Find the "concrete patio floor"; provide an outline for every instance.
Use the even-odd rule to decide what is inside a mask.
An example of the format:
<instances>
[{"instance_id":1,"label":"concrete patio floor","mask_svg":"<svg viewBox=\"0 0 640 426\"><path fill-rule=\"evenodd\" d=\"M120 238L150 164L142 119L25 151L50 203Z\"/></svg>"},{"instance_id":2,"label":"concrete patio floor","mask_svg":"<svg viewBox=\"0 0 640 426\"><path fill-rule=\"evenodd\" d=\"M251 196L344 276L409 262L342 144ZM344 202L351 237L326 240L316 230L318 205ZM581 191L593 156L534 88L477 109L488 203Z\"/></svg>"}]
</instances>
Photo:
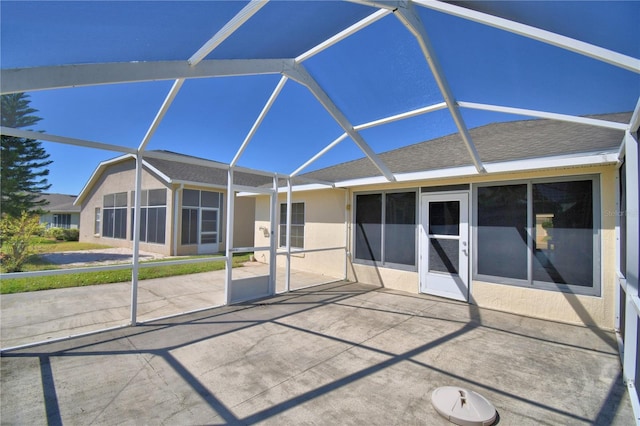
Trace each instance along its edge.
<instances>
[{"instance_id":1,"label":"concrete patio floor","mask_svg":"<svg viewBox=\"0 0 640 426\"><path fill-rule=\"evenodd\" d=\"M0 348L6 348L81 334L130 324L131 314L131 282L120 283L1 295L0 300ZM141 322L172 315L218 306L225 305L225 270L174 277L144 280L138 282L137 320ZM244 281L256 280L267 282L270 266L257 262L249 262L243 267L233 269L233 280ZM339 278L293 270L291 274L291 288L296 289L340 280ZM276 289L278 293L285 291L285 272L283 268L277 268Z\"/></svg>"},{"instance_id":2,"label":"concrete patio floor","mask_svg":"<svg viewBox=\"0 0 640 426\"><path fill-rule=\"evenodd\" d=\"M364 284L339 282L296 291L255 302L223 307L150 323L1 353L1 424L57 425L114 424L358 424L395 425L416 424L443 425L451 424L436 413L429 400L433 390L444 385L460 386L480 393L497 407L500 425L572 424L627 425L636 424L621 376L616 340L612 334L587 328L549 322L481 309L462 303L382 289Z\"/></svg>"}]
</instances>

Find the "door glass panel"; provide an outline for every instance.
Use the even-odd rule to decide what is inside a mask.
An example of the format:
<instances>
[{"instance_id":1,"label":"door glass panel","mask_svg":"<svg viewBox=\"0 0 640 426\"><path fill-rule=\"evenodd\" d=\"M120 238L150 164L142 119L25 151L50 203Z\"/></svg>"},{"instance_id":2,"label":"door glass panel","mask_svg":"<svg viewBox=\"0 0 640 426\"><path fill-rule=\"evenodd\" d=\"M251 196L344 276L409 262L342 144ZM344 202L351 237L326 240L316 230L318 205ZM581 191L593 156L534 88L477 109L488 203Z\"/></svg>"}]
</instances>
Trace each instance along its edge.
<instances>
[{"instance_id":1,"label":"door glass panel","mask_svg":"<svg viewBox=\"0 0 640 426\"><path fill-rule=\"evenodd\" d=\"M356 229L355 236L356 258L366 260L380 261L382 257L382 194L356 195Z\"/></svg>"},{"instance_id":2,"label":"door glass panel","mask_svg":"<svg viewBox=\"0 0 640 426\"><path fill-rule=\"evenodd\" d=\"M206 210L202 210L201 232L217 232L217 211Z\"/></svg>"},{"instance_id":3,"label":"door glass panel","mask_svg":"<svg viewBox=\"0 0 640 426\"><path fill-rule=\"evenodd\" d=\"M441 272L454 274L458 274L459 256L459 240L455 239L445 239L429 238L429 272Z\"/></svg>"},{"instance_id":4,"label":"door glass panel","mask_svg":"<svg viewBox=\"0 0 640 426\"><path fill-rule=\"evenodd\" d=\"M451 235L455 236L459 235L460 201L447 201L443 202L429 202L429 234L434 235Z\"/></svg>"},{"instance_id":5,"label":"door glass panel","mask_svg":"<svg viewBox=\"0 0 640 426\"><path fill-rule=\"evenodd\" d=\"M202 234L201 237L201 244L216 244L217 242L217 234Z\"/></svg>"},{"instance_id":6,"label":"door glass panel","mask_svg":"<svg viewBox=\"0 0 640 426\"><path fill-rule=\"evenodd\" d=\"M201 202L203 207L216 207L216 209L219 205L219 195L221 195L217 192L202 191L201 194Z\"/></svg>"}]
</instances>

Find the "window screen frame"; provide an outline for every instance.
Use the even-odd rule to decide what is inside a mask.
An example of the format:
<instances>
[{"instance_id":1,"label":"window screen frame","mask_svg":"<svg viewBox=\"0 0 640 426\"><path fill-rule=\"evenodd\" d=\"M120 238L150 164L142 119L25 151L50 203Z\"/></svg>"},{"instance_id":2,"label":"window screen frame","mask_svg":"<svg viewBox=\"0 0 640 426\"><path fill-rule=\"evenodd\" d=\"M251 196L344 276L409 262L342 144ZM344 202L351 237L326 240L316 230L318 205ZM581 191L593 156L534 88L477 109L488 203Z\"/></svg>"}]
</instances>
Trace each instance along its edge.
<instances>
[{"instance_id":1,"label":"window screen frame","mask_svg":"<svg viewBox=\"0 0 640 426\"><path fill-rule=\"evenodd\" d=\"M145 189L141 190L140 224L140 237L139 241L144 243L164 246L167 242L166 236L167 214L167 204L168 192L167 188L154 188L150 189ZM135 190L130 192L131 204L131 223L134 224L135 208ZM162 210L164 217L164 222L163 226L158 226L158 222L149 221L152 215L157 218ZM162 193L163 205L156 201L152 201L152 195L156 195ZM154 222L156 226L152 228L148 225ZM133 240L133 228L129 239ZM162 236L162 241L159 241L158 235ZM154 238L149 238L153 231Z\"/></svg>"},{"instance_id":2,"label":"window screen frame","mask_svg":"<svg viewBox=\"0 0 640 426\"><path fill-rule=\"evenodd\" d=\"M103 202L102 213L101 217L102 223L102 227L101 238L110 238L114 239L127 240L128 229L127 216L128 205L127 207L128 196L127 191L106 194L102 196ZM118 230L116 226L119 217L121 221L121 225L125 228L120 227ZM122 231L123 235L116 232L117 230ZM104 232L109 230L112 232Z\"/></svg>"},{"instance_id":3,"label":"window screen frame","mask_svg":"<svg viewBox=\"0 0 640 426\"><path fill-rule=\"evenodd\" d=\"M279 248L286 248L286 230L287 220L286 213L287 203L280 203L278 214L278 229L279 227L278 244ZM292 216L293 214L293 205L302 205L303 215L303 219L302 224L292 223L291 226L293 232L293 227L302 228L302 239L303 241L302 246L293 245L293 237L291 240L291 251L300 250L304 250L306 243L306 234L305 230L306 226L306 213L307 215L306 204L304 201L291 202L292 206Z\"/></svg>"},{"instance_id":4,"label":"window screen frame","mask_svg":"<svg viewBox=\"0 0 640 426\"><path fill-rule=\"evenodd\" d=\"M589 174L587 175L572 175L557 177L540 178L478 183L472 185L472 239L471 244L472 250L472 279L485 282L573 294L600 297L602 293L602 250L603 246L602 237L602 209L601 184L602 180L600 174ZM533 264L535 255L533 238L535 225L534 212L533 186L537 184L547 184L580 181L591 181L592 193L592 223L593 240L592 273L593 279L592 286L584 286L533 280ZM527 279L519 279L490 275L478 274L478 189L484 187L519 185L527 185L527 213L526 224L527 246Z\"/></svg>"},{"instance_id":5,"label":"window screen frame","mask_svg":"<svg viewBox=\"0 0 640 426\"><path fill-rule=\"evenodd\" d=\"M401 270L414 272L418 272L419 256L419 247L418 228L420 217L420 201L419 203L420 192L419 188L402 188L386 190L359 191L352 194L352 206L353 204L351 223L352 223L351 238L351 250L353 263L357 264ZM415 196L414 225L414 265L395 263L386 261L386 222L387 216L386 211L388 194L398 194L401 193L413 193ZM380 243L381 249L381 257L380 261L357 258L357 252L356 248L357 240L357 197L363 195L381 195L381 239Z\"/></svg>"}]
</instances>

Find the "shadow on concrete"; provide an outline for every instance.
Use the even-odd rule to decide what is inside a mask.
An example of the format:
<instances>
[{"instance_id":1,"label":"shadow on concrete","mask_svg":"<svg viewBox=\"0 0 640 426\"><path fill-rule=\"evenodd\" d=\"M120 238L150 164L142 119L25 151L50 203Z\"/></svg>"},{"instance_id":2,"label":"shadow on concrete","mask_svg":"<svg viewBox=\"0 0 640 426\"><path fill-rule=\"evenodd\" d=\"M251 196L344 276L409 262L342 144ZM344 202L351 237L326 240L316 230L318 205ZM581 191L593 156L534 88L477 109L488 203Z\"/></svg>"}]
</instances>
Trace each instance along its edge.
<instances>
[{"instance_id":1,"label":"shadow on concrete","mask_svg":"<svg viewBox=\"0 0 640 426\"><path fill-rule=\"evenodd\" d=\"M520 403L538 413L548 413L551 417L546 420L526 412L518 414L523 418L537 419L543 422L561 419L569 423L607 424L621 407L625 393L619 375L613 382L595 418L580 411L574 412L563 403L551 403L553 398L543 401L529 396L526 389L516 393L466 375L424 360L425 353L469 339L478 339L477 333L497 332L504 336L511 336L524 344L525 339L533 339L533 350L542 343L555 347L563 347L564 343L535 336L535 330L546 322L537 320L529 330L533 335L492 324L501 322L502 317L492 319L489 325L484 325L482 311L475 306L386 290L376 287L350 283L335 283L311 289L300 290L258 301L225 307L85 337L2 353L3 363L12 359L38 359L47 420L48 424L82 423L88 420L80 418L63 419L51 359L63 359L131 355L155 356L161 358L218 417L209 421L214 423L237 424L254 424L268 420L274 421L285 413L315 401L324 406L327 397L344 388L406 363L436 374L447 380L489 393L511 403ZM301 338L320 339L327 346L334 344L344 347L344 351L362 350L382 359L329 382L298 392L283 400L270 402L268 407L255 410L250 414L239 414L238 410L224 402L224 396L211 391L211 385L203 381L205 375L186 366L176 355L176 351L191 348L198 352L198 344L223 336L236 336L253 328L267 326L280 330L292 330ZM411 349L397 351L382 348L374 343L371 337L364 339L344 338L308 327L298 325L292 317L301 314L311 314L330 306L347 311L346 319L359 314L362 318L379 315L394 318L394 322L375 336L398 329L409 321L436 320L451 329L430 340ZM581 353L586 352L595 356L612 356L593 349L589 345L567 344L567 349ZM417 309L399 309L394 306L403 305L399 297L416 302ZM451 312L451 318L430 314L427 311ZM456 320L454 316L467 310L468 320ZM375 298L393 298L393 304L384 304ZM510 317L512 321L515 316L504 314L504 318ZM3 372L8 371L9 366L3 366ZM146 424L145 418L136 420ZM3 392L12 391L6 387Z\"/></svg>"}]
</instances>

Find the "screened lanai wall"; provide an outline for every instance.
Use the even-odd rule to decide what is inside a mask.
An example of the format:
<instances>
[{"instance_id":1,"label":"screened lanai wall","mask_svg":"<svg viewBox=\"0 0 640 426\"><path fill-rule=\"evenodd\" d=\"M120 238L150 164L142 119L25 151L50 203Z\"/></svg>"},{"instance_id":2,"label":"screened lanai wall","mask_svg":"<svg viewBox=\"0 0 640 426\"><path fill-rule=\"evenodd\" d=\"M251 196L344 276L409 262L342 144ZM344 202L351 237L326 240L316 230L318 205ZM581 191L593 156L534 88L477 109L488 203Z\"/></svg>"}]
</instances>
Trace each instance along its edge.
<instances>
[{"instance_id":1,"label":"screened lanai wall","mask_svg":"<svg viewBox=\"0 0 640 426\"><path fill-rule=\"evenodd\" d=\"M638 282L638 128L640 124L640 37L637 26L637 2L436 2L424 0L382 2L364 1L348 2L98 2L83 5L67 2L2 2L1 94L27 92L46 119L47 132L2 126L3 136L43 140L61 168L85 181L91 173L83 171L83 163L91 169L109 156L132 153L137 161L134 215L134 252L132 264L106 267L132 269L130 325L138 324L137 301L139 249L141 161L148 156L171 159L171 154L148 152L152 149L166 149L202 158L192 160L195 165L212 158L228 173L226 240L226 303L275 293L275 261L259 292L235 292L231 256L236 251L267 250L274 259L277 255L276 228L277 191L285 193L287 220L285 259L291 258L291 194L298 189L333 188L336 183L302 180L302 172L366 156L385 182L425 178L417 172L410 176L395 174L378 153L456 131L465 149L469 171L478 175L495 173L495 165L484 163L468 129L489 122L529 118L542 118L625 130L618 156L621 171L618 215L619 302L617 308L624 373L636 415L640 416L637 390L640 305ZM270 195L268 247L236 247L233 243L234 194L240 192ZM233 177L239 171L271 178L274 185L257 188L237 185ZM633 111L631 120L623 125L584 117L590 114ZM61 273L52 271L20 274L25 277ZM349 247L331 246L323 249L346 253ZM82 151L83 162L68 153L70 149Z\"/></svg>"}]
</instances>

